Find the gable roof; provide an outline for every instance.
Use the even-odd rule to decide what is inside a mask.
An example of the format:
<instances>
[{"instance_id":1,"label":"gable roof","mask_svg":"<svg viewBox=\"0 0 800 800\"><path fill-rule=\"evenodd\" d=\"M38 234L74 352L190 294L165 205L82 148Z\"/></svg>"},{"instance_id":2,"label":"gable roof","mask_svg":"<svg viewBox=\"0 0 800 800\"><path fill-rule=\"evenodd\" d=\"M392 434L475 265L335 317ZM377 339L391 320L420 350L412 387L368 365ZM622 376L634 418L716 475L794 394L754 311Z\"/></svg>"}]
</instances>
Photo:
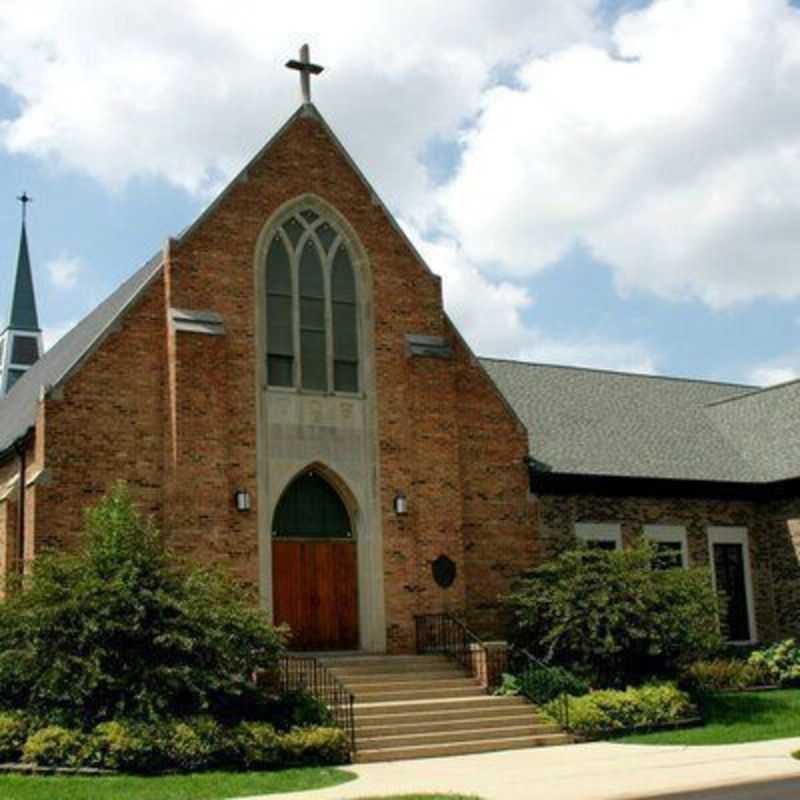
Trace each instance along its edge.
<instances>
[{"instance_id":1,"label":"gable roof","mask_svg":"<svg viewBox=\"0 0 800 800\"><path fill-rule=\"evenodd\" d=\"M766 390L751 386L488 359L482 359L483 365L527 427L534 469L562 474L745 483L763 483L800 476L800 381Z\"/></svg>"},{"instance_id":2,"label":"gable roof","mask_svg":"<svg viewBox=\"0 0 800 800\"><path fill-rule=\"evenodd\" d=\"M42 391L58 385L100 344L116 323L136 300L161 268L162 258L160 252L136 272L80 322L67 333L29 369L22 375L8 394L0 403L0 453L4 453L35 424L38 404Z\"/></svg>"}]
</instances>

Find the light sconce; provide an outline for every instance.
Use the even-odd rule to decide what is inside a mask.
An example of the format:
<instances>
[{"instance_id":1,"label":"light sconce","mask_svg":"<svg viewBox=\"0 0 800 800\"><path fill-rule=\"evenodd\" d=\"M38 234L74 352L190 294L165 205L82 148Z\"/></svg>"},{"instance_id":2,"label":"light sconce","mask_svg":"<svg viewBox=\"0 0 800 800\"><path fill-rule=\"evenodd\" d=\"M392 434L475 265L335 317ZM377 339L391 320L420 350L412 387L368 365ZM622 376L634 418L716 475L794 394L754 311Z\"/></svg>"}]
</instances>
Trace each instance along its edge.
<instances>
[{"instance_id":1,"label":"light sconce","mask_svg":"<svg viewBox=\"0 0 800 800\"><path fill-rule=\"evenodd\" d=\"M234 493L234 500L237 511L242 512L247 512L251 510L251 497L249 491L242 489L237 489Z\"/></svg>"},{"instance_id":2,"label":"light sconce","mask_svg":"<svg viewBox=\"0 0 800 800\"><path fill-rule=\"evenodd\" d=\"M394 511L397 516L404 516L408 514L408 500L405 494L399 492L395 495L393 503Z\"/></svg>"}]
</instances>

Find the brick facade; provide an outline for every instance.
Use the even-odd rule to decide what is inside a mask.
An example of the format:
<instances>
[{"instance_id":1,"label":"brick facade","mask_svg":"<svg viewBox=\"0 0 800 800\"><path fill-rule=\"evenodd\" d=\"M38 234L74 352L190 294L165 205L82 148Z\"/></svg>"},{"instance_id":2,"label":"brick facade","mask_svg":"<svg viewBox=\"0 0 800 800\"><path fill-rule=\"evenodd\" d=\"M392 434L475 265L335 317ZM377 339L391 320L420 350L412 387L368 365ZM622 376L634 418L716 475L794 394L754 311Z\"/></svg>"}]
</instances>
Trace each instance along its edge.
<instances>
[{"instance_id":1,"label":"brick facade","mask_svg":"<svg viewBox=\"0 0 800 800\"><path fill-rule=\"evenodd\" d=\"M326 129L313 115L298 115L182 238L166 245L163 266L119 324L41 404L33 470L47 476L28 489L28 559L48 547L75 547L85 507L98 499L116 479L127 480L145 511L153 515L175 551L198 561L219 564L269 598L269 575L262 569L271 543L269 527L259 530L259 482L265 480L257 449L260 402L265 388L259 382L255 253L267 222L296 197L308 194L330 205L350 225L367 258L371 285L370 348L360 356L374 366L375 390L377 504L382 534L382 589L385 608L385 647L391 652L410 651L414 645L414 613L464 610L478 633L499 634L498 599L521 571L571 543L576 520L621 520L628 539L646 522L676 522L688 526L692 561L708 561L702 532L707 524L745 524L750 531L759 630L763 638L773 636L796 615L777 603L773 589L777 573L800 597L800 582L793 547L800 535L797 522L786 528L784 509L774 508L768 520L752 504L575 497L532 497L528 489L527 433L443 312L440 280L423 264ZM205 336L173 330L170 308L214 311L224 319L224 336ZM0 569L9 569L14 538L15 494L0 504ZM451 349L450 358L409 357L407 334L443 337ZM446 590L436 586L430 564L443 553L457 565L456 583ZM251 491L255 504L250 514L237 513L231 497L238 487ZM392 507L397 490L408 495L409 515L398 518ZM788 560L774 571L777 558Z\"/></svg>"}]
</instances>

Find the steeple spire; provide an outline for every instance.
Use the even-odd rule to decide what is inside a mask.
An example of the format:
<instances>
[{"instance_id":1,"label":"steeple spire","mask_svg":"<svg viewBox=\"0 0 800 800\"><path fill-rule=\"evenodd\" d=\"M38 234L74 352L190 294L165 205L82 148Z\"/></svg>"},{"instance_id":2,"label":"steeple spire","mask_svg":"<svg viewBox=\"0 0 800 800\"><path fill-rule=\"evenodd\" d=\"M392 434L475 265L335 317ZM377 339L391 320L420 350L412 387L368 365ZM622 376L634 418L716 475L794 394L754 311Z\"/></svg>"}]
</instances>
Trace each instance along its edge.
<instances>
[{"instance_id":1,"label":"steeple spire","mask_svg":"<svg viewBox=\"0 0 800 800\"><path fill-rule=\"evenodd\" d=\"M18 199L22 207L22 222L15 281L11 307L8 324L9 328L38 332L39 326L31 268L26 228L26 219L27 205L32 199L24 192Z\"/></svg>"},{"instance_id":2,"label":"steeple spire","mask_svg":"<svg viewBox=\"0 0 800 800\"><path fill-rule=\"evenodd\" d=\"M7 326L0 330L0 397L6 394L23 374L36 362L43 352L43 342L37 311L26 228L27 205L32 200L24 191L18 198L22 208L21 232L10 312Z\"/></svg>"}]
</instances>

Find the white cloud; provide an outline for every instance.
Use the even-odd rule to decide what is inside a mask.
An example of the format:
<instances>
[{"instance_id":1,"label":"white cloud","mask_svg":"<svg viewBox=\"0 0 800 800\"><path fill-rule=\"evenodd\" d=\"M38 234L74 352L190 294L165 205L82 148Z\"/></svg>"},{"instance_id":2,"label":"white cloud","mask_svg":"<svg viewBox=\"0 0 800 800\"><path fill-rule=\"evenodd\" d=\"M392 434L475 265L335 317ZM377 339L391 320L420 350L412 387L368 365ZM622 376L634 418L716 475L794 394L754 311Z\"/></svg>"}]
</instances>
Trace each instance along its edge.
<instances>
[{"instance_id":1,"label":"white cloud","mask_svg":"<svg viewBox=\"0 0 800 800\"><path fill-rule=\"evenodd\" d=\"M748 381L759 386L770 386L794 380L800 377L800 354L793 359L789 359L768 363L754 367L748 374Z\"/></svg>"},{"instance_id":2,"label":"white cloud","mask_svg":"<svg viewBox=\"0 0 800 800\"><path fill-rule=\"evenodd\" d=\"M519 71L520 89L496 87L484 93L480 118L465 134L463 161L456 177L438 197L451 232L469 257L509 275L530 275L556 260L579 240L612 268L620 292L641 288L669 298L698 298L716 308L764 295L795 297L800 295L800 82L800 13L781 0L656 0L649 8L622 16L613 31L613 53L589 44L574 45L550 56L530 58Z\"/></svg>"},{"instance_id":3,"label":"white cloud","mask_svg":"<svg viewBox=\"0 0 800 800\"><path fill-rule=\"evenodd\" d=\"M76 257L62 255L46 263L46 267L50 281L55 288L63 290L68 290L73 288L77 285L79 276L83 270L83 265L81 260Z\"/></svg>"},{"instance_id":4,"label":"white cloud","mask_svg":"<svg viewBox=\"0 0 800 800\"><path fill-rule=\"evenodd\" d=\"M434 242L426 241L408 224L404 224L405 229L430 267L442 277L445 307L476 353L481 356L503 357L528 361L601 368L644 373L655 373L657 358L644 343L616 341L600 335L577 337L566 339L550 336L526 322L524 315L534 304L534 299L526 288L512 281L492 279L466 257L457 243L444 238Z\"/></svg>"},{"instance_id":5,"label":"white cloud","mask_svg":"<svg viewBox=\"0 0 800 800\"><path fill-rule=\"evenodd\" d=\"M323 62L327 71L314 81L314 97L364 168L393 204L416 205L426 198L427 176L418 158L430 136L451 134L465 117L473 113L493 66L575 41L597 38L592 8L598 0L537 0L472 0L453 13L431 0L386 0L382 2L309 0L302 4L255 3L250 0L125 1L39 0L35 3L0 3L0 80L22 100L19 115L0 124L0 140L11 152L31 154L87 172L109 185L119 185L133 177L160 176L191 192L206 192L233 174L300 102L297 76L282 66L303 41L311 41L313 59Z\"/></svg>"}]
</instances>

